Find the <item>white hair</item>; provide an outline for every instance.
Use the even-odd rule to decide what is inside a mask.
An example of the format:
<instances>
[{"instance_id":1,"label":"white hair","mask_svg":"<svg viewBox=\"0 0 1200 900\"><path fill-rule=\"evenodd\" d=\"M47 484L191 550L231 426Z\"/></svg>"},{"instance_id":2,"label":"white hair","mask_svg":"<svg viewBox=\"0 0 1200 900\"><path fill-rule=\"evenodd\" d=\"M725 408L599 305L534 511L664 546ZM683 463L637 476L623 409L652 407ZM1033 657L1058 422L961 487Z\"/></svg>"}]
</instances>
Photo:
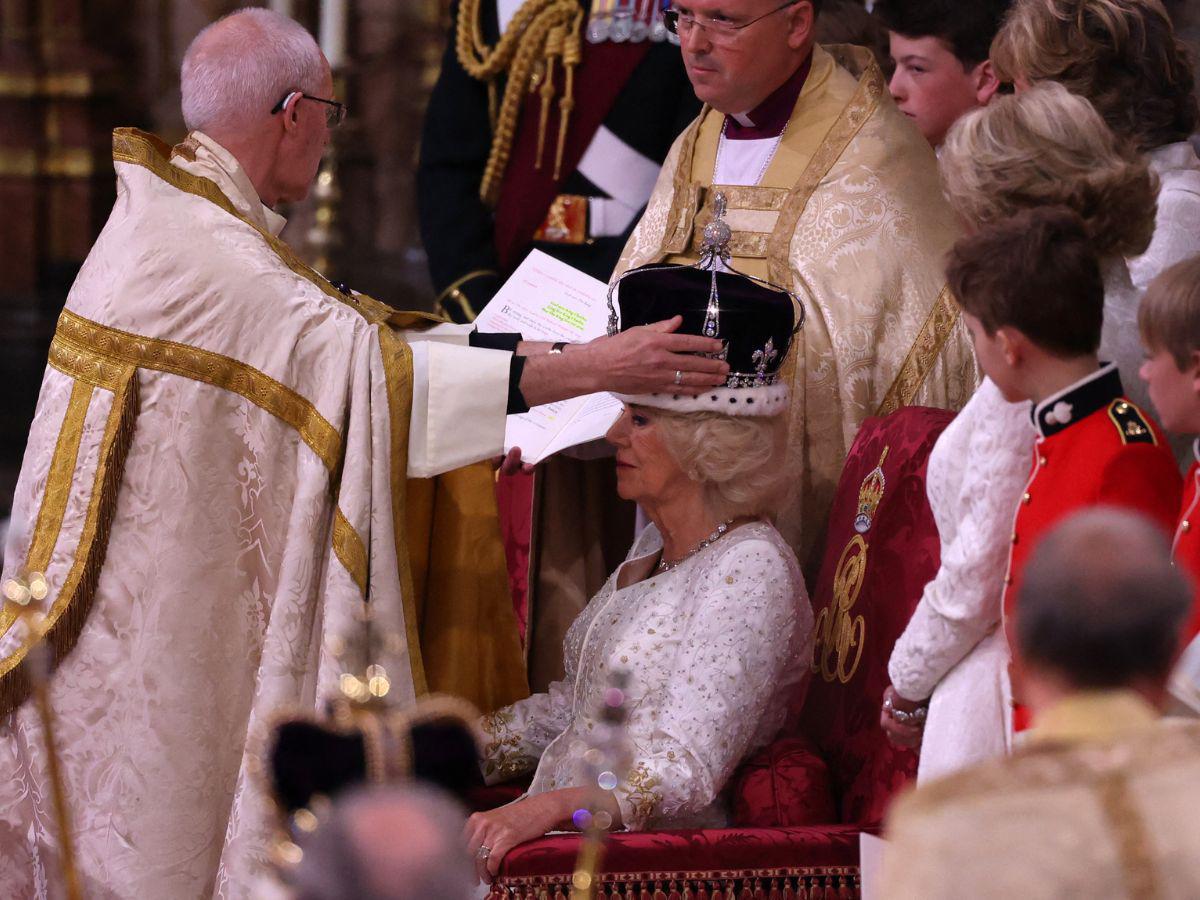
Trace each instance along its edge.
<instances>
[{"instance_id":1,"label":"white hair","mask_svg":"<svg viewBox=\"0 0 1200 900\"><path fill-rule=\"evenodd\" d=\"M181 74L182 109L185 125L189 130L216 131L244 128L264 116L291 91L315 93L321 89L325 66L319 47L310 33L290 18L265 8L248 8L234 12L203 29L191 43L184 57Z\"/></svg>"}]
</instances>

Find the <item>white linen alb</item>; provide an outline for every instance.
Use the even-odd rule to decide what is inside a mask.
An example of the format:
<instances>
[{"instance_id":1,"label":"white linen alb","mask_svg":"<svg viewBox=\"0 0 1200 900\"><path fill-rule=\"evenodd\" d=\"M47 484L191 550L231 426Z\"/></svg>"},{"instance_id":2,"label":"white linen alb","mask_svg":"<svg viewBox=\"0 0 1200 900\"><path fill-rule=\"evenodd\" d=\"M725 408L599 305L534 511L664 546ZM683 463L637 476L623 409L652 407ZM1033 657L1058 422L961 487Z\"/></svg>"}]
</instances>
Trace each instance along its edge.
<instances>
[{"instance_id":1,"label":"white linen alb","mask_svg":"<svg viewBox=\"0 0 1200 900\"><path fill-rule=\"evenodd\" d=\"M632 677L626 691L633 761L629 775L615 792L626 828L717 826L727 820L721 794L737 765L752 751L772 739L784 721L787 701L810 671L813 615L795 556L771 525L756 522L736 529L670 571L617 589L619 575L631 562L658 554L663 544L658 528L651 525L639 537L624 564L612 575L572 625L564 643L566 677L543 692L486 717L485 775L489 783L504 780L536 766L530 794L586 784L581 749L602 705L602 693L612 672L626 669Z\"/></svg>"}]
</instances>

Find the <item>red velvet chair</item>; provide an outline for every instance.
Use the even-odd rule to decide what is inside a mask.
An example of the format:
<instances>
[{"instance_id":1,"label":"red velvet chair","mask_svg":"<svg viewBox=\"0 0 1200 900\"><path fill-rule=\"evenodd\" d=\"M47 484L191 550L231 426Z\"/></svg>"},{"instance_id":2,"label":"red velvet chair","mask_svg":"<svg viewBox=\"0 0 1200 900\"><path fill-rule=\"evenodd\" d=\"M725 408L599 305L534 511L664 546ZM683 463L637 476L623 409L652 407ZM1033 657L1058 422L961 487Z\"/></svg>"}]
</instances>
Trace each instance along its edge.
<instances>
[{"instance_id":1,"label":"red velvet chair","mask_svg":"<svg viewBox=\"0 0 1200 900\"><path fill-rule=\"evenodd\" d=\"M890 652L939 562L939 541L926 498L924 481L929 451L953 415L941 410L910 408L864 423L846 462L830 517L822 568L812 598L816 621L816 653L806 695L796 698L792 717L777 740L742 764L730 787L734 827L722 829L614 833L607 842L599 888L600 900L833 900L859 897L858 834L878 829L891 796L915 774L915 755L891 747L879 726L879 705L888 680L886 666ZM492 892L530 900L566 898L581 839L574 835L552 835L520 845L506 856Z\"/></svg>"}]
</instances>

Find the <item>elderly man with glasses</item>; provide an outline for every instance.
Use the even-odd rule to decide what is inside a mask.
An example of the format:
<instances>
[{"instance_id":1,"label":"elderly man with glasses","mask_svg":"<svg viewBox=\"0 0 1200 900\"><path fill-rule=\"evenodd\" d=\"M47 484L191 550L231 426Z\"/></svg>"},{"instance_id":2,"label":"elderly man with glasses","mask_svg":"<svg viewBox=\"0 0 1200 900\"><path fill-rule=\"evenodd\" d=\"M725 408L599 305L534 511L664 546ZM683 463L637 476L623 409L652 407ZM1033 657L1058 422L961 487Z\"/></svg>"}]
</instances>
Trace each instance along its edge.
<instances>
[{"instance_id":1,"label":"elderly man with glasses","mask_svg":"<svg viewBox=\"0 0 1200 900\"><path fill-rule=\"evenodd\" d=\"M264 864L272 815L261 784L252 775L256 737L280 708L315 707L333 694L342 675L361 653L344 654L369 619L378 669L345 672L351 687L402 706L427 689L410 571L406 482L501 453L506 412L602 389L631 393L695 393L724 382L728 369L711 339L673 334L678 320L580 346L543 346L430 320L344 289L306 267L279 237L278 203L304 198L342 106L333 98L330 69L310 34L269 9L246 9L213 24L194 40L182 64L183 115L192 131L173 151L152 135L121 128L113 137L118 202L72 288L54 338L13 507L0 609L0 897L60 896L59 862L72 843L83 893L91 897L181 898L249 895L256 868ZM58 770L69 802L70 833L49 812L50 763L30 704L32 648L43 632L55 673L48 694L57 713ZM502 626L461 625L475 638L476 665Z\"/></svg>"},{"instance_id":2,"label":"elderly man with glasses","mask_svg":"<svg viewBox=\"0 0 1200 900\"><path fill-rule=\"evenodd\" d=\"M785 285L803 300L809 317L790 375L792 404L788 463L794 473L791 495L778 523L811 575L817 544L841 467L857 428L865 418L912 403L958 409L973 392L978 377L968 339L945 287L942 261L958 232L954 218L942 196L934 155L915 127L898 111L869 52L858 47L818 47L813 38L820 0L679 0L663 14L668 28L678 35L686 71L705 109L675 143L643 218L628 243L617 271L658 261L691 262L698 258L704 231L720 195L728 208L733 268Z\"/></svg>"}]
</instances>

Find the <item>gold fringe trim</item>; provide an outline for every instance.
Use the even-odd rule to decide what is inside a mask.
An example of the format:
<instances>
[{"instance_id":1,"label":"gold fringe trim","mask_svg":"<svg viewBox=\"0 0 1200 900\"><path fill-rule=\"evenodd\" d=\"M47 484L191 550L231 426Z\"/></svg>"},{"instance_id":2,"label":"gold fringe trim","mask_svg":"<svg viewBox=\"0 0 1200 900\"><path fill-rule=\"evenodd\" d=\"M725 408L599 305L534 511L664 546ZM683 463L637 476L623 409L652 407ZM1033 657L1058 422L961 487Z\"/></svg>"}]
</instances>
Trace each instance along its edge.
<instances>
[{"instance_id":1,"label":"gold fringe trim","mask_svg":"<svg viewBox=\"0 0 1200 900\"><path fill-rule=\"evenodd\" d=\"M76 466L85 421L93 390L92 385L76 380L73 385L48 472L33 536L24 567L24 571L45 573L60 534ZM8 632L18 617L14 604L3 604L0 614L0 638Z\"/></svg>"},{"instance_id":2,"label":"gold fringe trim","mask_svg":"<svg viewBox=\"0 0 1200 900\"><path fill-rule=\"evenodd\" d=\"M423 660L407 529L407 513L409 428L413 398L413 370L412 351L407 343L384 327L379 332L380 350L383 363L388 402L391 443L391 477L393 529L410 665L415 694L419 697L429 692Z\"/></svg>"},{"instance_id":3,"label":"gold fringe trim","mask_svg":"<svg viewBox=\"0 0 1200 900\"><path fill-rule=\"evenodd\" d=\"M335 507L335 513L332 534L332 543L336 556L346 569L364 597L368 596L368 554L363 540L339 508Z\"/></svg>"},{"instance_id":4,"label":"gold fringe trim","mask_svg":"<svg viewBox=\"0 0 1200 900\"><path fill-rule=\"evenodd\" d=\"M861 900L860 867L813 866L770 869L605 873L597 876L595 900ZM489 897L493 900L565 900L570 891L573 872L544 876L507 876L502 873L493 883Z\"/></svg>"},{"instance_id":5,"label":"gold fringe trim","mask_svg":"<svg viewBox=\"0 0 1200 900\"><path fill-rule=\"evenodd\" d=\"M491 207L498 201L502 181L507 168L525 94L537 88L541 99L535 168L541 169L550 108L555 93L554 76L556 59L561 59L563 66L563 90L559 102L559 128L555 157L554 179L560 178L569 120L574 107L574 72L582 59L582 33L583 11L575 0L525 0L493 49L486 46L480 23L480 0L462 0L456 25L455 47L458 60L469 77L488 83L493 139L480 188L480 198ZM499 111L493 109L497 79L506 73L507 79Z\"/></svg>"},{"instance_id":6,"label":"gold fringe trim","mask_svg":"<svg viewBox=\"0 0 1200 900\"><path fill-rule=\"evenodd\" d=\"M135 367L128 366L122 383L115 393L100 447L93 488L83 529L72 566L42 626L43 638L52 651L54 668L71 652L90 613L107 549L110 528L127 455L133 438L139 407L139 387ZM34 641L27 639L18 650L0 663L0 717L9 714L27 698L31 687L27 673L20 667Z\"/></svg>"},{"instance_id":7,"label":"gold fringe trim","mask_svg":"<svg viewBox=\"0 0 1200 900\"><path fill-rule=\"evenodd\" d=\"M51 364L68 374L95 383L120 366L131 366L174 374L224 389L239 395L293 427L332 473L336 470L341 460L342 442L339 433L307 399L264 373L237 360L209 351L174 342L137 335L99 324L64 310L59 319L50 354Z\"/></svg>"},{"instance_id":8,"label":"gold fringe trim","mask_svg":"<svg viewBox=\"0 0 1200 900\"><path fill-rule=\"evenodd\" d=\"M911 404L934 366L959 319L960 312L948 285L939 294L928 316L875 415L885 416Z\"/></svg>"}]
</instances>

